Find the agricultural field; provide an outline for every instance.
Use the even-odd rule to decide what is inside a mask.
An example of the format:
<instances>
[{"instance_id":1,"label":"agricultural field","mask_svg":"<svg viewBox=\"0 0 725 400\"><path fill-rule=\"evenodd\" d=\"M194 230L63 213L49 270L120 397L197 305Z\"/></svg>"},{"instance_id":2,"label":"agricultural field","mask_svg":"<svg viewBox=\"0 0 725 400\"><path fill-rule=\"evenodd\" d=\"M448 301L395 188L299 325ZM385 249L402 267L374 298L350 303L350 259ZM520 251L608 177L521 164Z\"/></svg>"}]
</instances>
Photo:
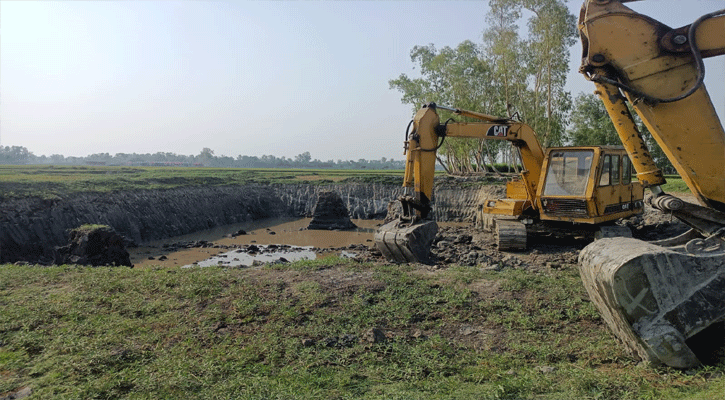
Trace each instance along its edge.
<instances>
[{"instance_id":1,"label":"agricultural field","mask_svg":"<svg viewBox=\"0 0 725 400\"><path fill-rule=\"evenodd\" d=\"M56 198L79 192L106 192L147 189L165 189L185 186L216 185L238 185L252 183L264 184L285 183L317 183L374 182L394 184L402 184L403 170L365 170L295 169L253 169L174 167L128 167L106 166L54 166L34 165L22 166L0 165L0 200L4 199L28 197ZM680 176L667 176L668 182L664 187L665 191L677 192L689 192Z\"/></svg>"},{"instance_id":2,"label":"agricultural field","mask_svg":"<svg viewBox=\"0 0 725 400\"><path fill-rule=\"evenodd\" d=\"M377 182L396 184L402 184L403 171L391 170L370 171L364 170L265 169L206 168L180 167L136 167L94 166L41 166L37 165L21 166L0 165L0 199L31 197L56 198L79 192L106 192L147 189L166 189L187 186L208 186L256 184L312 183Z\"/></svg>"}]
</instances>

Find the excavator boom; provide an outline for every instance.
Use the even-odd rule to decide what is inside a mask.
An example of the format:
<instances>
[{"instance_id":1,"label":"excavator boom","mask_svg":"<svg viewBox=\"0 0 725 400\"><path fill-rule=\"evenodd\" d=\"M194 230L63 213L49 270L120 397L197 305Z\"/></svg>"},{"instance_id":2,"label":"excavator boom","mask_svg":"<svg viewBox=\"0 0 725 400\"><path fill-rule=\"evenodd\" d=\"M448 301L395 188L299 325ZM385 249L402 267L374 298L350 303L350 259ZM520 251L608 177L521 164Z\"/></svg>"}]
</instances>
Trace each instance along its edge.
<instances>
[{"instance_id":1,"label":"excavator boom","mask_svg":"<svg viewBox=\"0 0 725 400\"><path fill-rule=\"evenodd\" d=\"M402 215L378 229L375 236L376 246L386 258L399 262L430 262L430 248L437 232L437 224L433 221L425 221L432 208L433 184L435 170L436 152L446 137L482 138L489 140L504 140L512 143L519 148L524 169L522 173L525 197L521 200L530 206L534 205L534 198L540 177L544 156L544 152L533 130L527 125L520 122L471 111L439 106L434 103L428 103L418 110L412 122L412 131L407 132L405 148L407 152L404 186L408 192L398 200L402 207ZM436 108L444 109L459 115L477 119L482 122L441 124Z\"/></svg>"},{"instance_id":2,"label":"excavator boom","mask_svg":"<svg viewBox=\"0 0 725 400\"><path fill-rule=\"evenodd\" d=\"M652 191L652 206L676 217L692 228L690 232L677 238L648 243L629 238L604 239L587 246L580 254L580 271L587 291L615 335L636 355L645 360L681 368L699 365L699 360L686 341L725 316L725 133L704 84L704 57L725 54L725 10L707 14L688 26L673 29L649 17L640 14L623 5L621 0L586 0L580 13L579 27L583 48L581 72L594 84L636 169L638 180ZM647 150L643 137L630 113L630 108L636 112L700 204L691 204L665 193L660 186L666 181Z\"/></svg>"}]
</instances>

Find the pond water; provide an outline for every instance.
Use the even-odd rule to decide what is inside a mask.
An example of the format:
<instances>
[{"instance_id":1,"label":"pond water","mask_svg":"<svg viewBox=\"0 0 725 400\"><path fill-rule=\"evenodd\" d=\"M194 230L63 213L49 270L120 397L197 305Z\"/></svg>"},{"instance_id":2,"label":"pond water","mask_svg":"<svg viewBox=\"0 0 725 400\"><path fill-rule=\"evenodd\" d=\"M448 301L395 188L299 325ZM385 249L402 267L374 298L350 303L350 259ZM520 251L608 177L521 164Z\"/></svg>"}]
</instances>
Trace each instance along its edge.
<instances>
[{"instance_id":1,"label":"pond water","mask_svg":"<svg viewBox=\"0 0 725 400\"><path fill-rule=\"evenodd\" d=\"M129 249L132 264L138 268L157 266L167 267L225 265L229 266L240 265L251 265L256 260L260 262L272 262L282 257L289 261L317 258L316 252L312 248L337 249L354 245L372 246L375 230L382 224L382 220L352 220L359 229L347 231L306 230L311 218L300 219L269 219L222 226L207 230L148 243L138 247ZM195 242L205 241L210 243L203 247L180 248L174 244ZM260 250L251 255L247 252L241 252L237 249L246 245L256 245ZM240 229L246 231L247 234L230 237ZM346 253L341 250L337 252L344 257Z\"/></svg>"}]
</instances>

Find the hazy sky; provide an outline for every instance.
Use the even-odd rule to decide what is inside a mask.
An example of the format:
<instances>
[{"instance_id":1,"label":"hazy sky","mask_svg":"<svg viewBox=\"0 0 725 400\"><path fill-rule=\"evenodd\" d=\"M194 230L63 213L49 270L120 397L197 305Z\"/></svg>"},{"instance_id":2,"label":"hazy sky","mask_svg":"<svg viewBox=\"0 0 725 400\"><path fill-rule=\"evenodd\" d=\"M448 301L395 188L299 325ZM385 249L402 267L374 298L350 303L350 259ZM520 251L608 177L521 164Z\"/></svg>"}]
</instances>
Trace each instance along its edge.
<instances>
[{"instance_id":1,"label":"hazy sky","mask_svg":"<svg viewBox=\"0 0 725 400\"><path fill-rule=\"evenodd\" d=\"M402 74L415 75L409 52L416 45L454 46L465 40L480 42L488 9L486 1L273 1L4 1L0 1L0 146L24 146L37 155L83 156L94 153L157 153L198 154L206 146L219 155L270 155L292 157L308 150L317 160L402 158L402 139L413 109L400 103L401 93L389 89L388 81ZM725 7L723 0L684 1L680 0L651 0L631 4L632 8L676 28L691 23L702 14ZM721 58L707 62L707 84L721 117L725 111L725 63ZM574 94L593 91L593 86L577 73L581 48L578 42L572 49L568 89ZM569 8L577 17L582 0L568 1Z\"/></svg>"}]
</instances>

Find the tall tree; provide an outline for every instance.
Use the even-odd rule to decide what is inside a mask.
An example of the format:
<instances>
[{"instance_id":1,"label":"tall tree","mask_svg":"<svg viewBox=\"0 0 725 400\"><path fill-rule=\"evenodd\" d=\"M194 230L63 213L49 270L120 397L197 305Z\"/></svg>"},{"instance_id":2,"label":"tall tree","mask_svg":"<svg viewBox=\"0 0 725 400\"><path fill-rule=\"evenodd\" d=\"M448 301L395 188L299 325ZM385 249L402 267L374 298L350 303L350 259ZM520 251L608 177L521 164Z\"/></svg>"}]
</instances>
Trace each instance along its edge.
<instances>
[{"instance_id":1,"label":"tall tree","mask_svg":"<svg viewBox=\"0 0 725 400\"><path fill-rule=\"evenodd\" d=\"M411 78L404 74L395 79L389 81L390 88L402 92L402 102L411 105L414 111L424 103L433 102L465 109L480 110L488 110L495 99L490 66L483 58L481 47L470 41L464 41L455 48L445 47L439 50L433 45L423 46L415 46L411 52L411 60L418 65L421 77ZM448 173L468 173L481 169L483 162L483 156L480 151L479 141L475 139L447 140L439 153L439 160ZM441 117L444 121L451 115L441 110Z\"/></svg>"},{"instance_id":2,"label":"tall tree","mask_svg":"<svg viewBox=\"0 0 725 400\"><path fill-rule=\"evenodd\" d=\"M569 58L569 47L574 44L576 36L576 19L568 10L563 0L491 0L489 4L491 9L486 17L490 27L483 33L484 45L496 61L496 76L504 86L505 103L510 115L517 111L520 117L536 131L543 145L548 146L561 144L566 122L566 116L570 108L571 96L564 90ZM519 23L525 9L533 15L527 21L528 35L524 40L518 38Z\"/></svg>"},{"instance_id":3,"label":"tall tree","mask_svg":"<svg viewBox=\"0 0 725 400\"><path fill-rule=\"evenodd\" d=\"M564 89L568 70L569 54L569 48L574 44L576 37L576 19L574 15L570 14L564 0L521 0L523 7L532 12L533 16L528 21L528 46L531 54L530 73L533 77L533 114L537 120L532 124L538 132L544 146L558 145L562 143L562 139L566 122L566 114L570 108L571 101L570 96Z\"/></svg>"},{"instance_id":4,"label":"tall tree","mask_svg":"<svg viewBox=\"0 0 725 400\"><path fill-rule=\"evenodd\" d=\"M571 96L564 89L568 66L569 49L576 37L576 19L569 13L564 0L489 0L488 27L484 32L482 46L467 40L454 49L446 47L438 51L433 45L413 47L410 59L420 67L420 78L410 78L404 74L389 82L391 88L403 92L402 101L417 108L426 100L518 119L532 126L544 146L560 145L563 141L567 115L571 107ZM483 164L483 155L487 154L492 164L501 144L479 140L467 140L449 144L442 150L449 172L468 172ZM524 9L532 15L528 20L528 36L524 39L519 38L520 24ZM509 162L515 165L517 161L511 155Z\"/></svg>"}]
</instances>

